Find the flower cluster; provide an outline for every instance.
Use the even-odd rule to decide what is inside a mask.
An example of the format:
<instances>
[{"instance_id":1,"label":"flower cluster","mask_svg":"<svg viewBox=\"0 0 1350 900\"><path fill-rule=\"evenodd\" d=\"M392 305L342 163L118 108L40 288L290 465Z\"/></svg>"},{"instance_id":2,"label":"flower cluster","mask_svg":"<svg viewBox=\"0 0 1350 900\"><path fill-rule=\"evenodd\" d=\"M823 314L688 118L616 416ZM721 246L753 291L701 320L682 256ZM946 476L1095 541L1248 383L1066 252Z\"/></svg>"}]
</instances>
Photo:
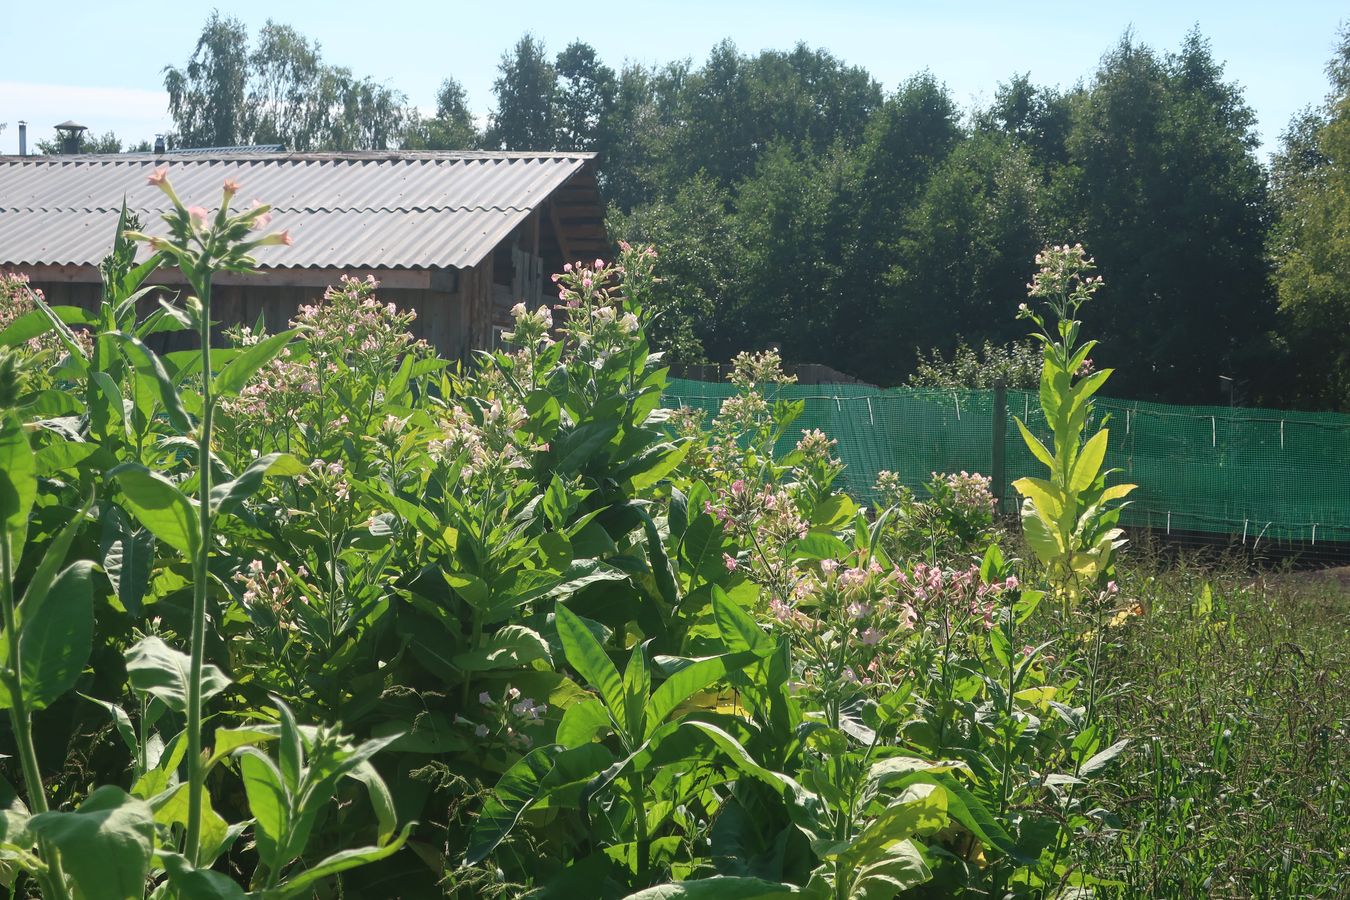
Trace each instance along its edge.
<instances>
[{"instance_id":1,"label":"flower cluster","mask_svg":"<svg viewBox=\"0 0 1350 900\"><path fill-rule=\"evenodd\" d=\"M718 493L715 503L711 500L705 502L705 511L719 520L729 532L743 538L754 537L761 544L773 545L805 537L808 531L808 524L802 517L791 495L784 489L767 484L756 490L751 488L744 479L737 479L727 488Z\"/></svg>"},{"instance_id":2,"label":"flower cluster","mask_svg":"<svg viewBox=\"0 0 1350 900\"><path fill-rule=\"evenodd\" d=\"M345 503L351 496L351 485L347 477L344 464L340 461L328 461L316 459L310 463L308 473L298 476L297 481L302 484L314 484L320 497L332 498Z\"/></svg>"},{"instance_id":3,"label":"flower cluster","mask_svg":"<svg viewBox=\"0 0 1350 900\"><path fill-rule=\"evenodd\" d=\"M756 353L742 351L732 358L732 371L728 377L731 383L743 391L747 391L757 386L795 383L797 379L795 375L788 375L783 372L781 356L777 350L772 349Z\"/></svg>"},{"instance_id":4,"label":"flower cluster","mask_svg":"<svg viewBox=\"0 0 1350 900\"><path fill-rule=\"evenodd\" d=\"M623 271L620 267L607 265L604 260L598 258L589 264L578 261L565 264L563 273L554 273L552 279L559 287L558 297L561 302L554 308L565 313L565 325L562 330L574 341L577 348L589 350L601 364L616 352L632 345L641 339L641 324L635 312L628 308L627 300L620 289Z\"/></svg>"},{"instance_id":5,"label":"flower cluster","mask_svg":"<svg viewBox=\"0 0 1350 900\"><path fill-rule=\"evenodd\" d=\"M1037 254L1035 261L1039 269L1027 286L1028 296L1046 300L1061 321L1071 320L1081 306L1088 301L1104 284L1102 277L1093 275L1095 263L1080 244L1051 246ZM1018 316L1039 321L1037 315L1023 302L1018 309Z\"/></svg>"},{"instance_id":6,"label":"flower cluster","mask_svg":"<svg viewBox=\"0 0 1350 900\"><path fill-rule=\"evenodd\" d=\"M343 275L338 285L327 287L320 303L302 306L292 324L305 331L305 339L315 357L323 361L340 360L355 368L369 366L378 369L390 366L409 351L424 355L430 351L425 343L414 339L408 330L417 315L413 310L400 311L393 302L381 302L375 295L379 283L372 275L363 280Z\"/></svg>"},{"instance_id":7,"label":"flower cluster","mask_svg":"<svg viewBox=\"0 0 1350 900\"><path fill-rule=\"evenodd\" d=\"M532 311L522 302L517 304L510 310L515 323L513 331L502 334L502 339L507 342L525 348L534 348L538 346L547 346L554 343L550 333L554 326L552 311L546 306L542 306Z\"/></svg>"},{"instance_id":8,"label":"flower cluster","mask_svg":"<svg viewBox=\"0 0 1350 900\"><path fill-rule=\"evenodd\" d=\"M478 721L473 728L475 737L481 740L494 738L514 749L525 750L532 746L534 740L525 732L525 728L535 728L543 723L543 717L548 708L546 704L535 702L531 697L523 697L517 688L509 685L499 698L494 699L488 691L481 692L478 697L480 708L487 721ZM467 724L473 720L460 716L457 721Z\"/></svg>"},{"instance_id":9,"label":"flower cluster","mask_svg":"<svg viewBox=\"0 0 1350 900\"><path fill-rule=\"evenodd\" d=\"M945 487L944 495L950 498L951 502L972 511L986 511L996 506L996 501L990 489L992 479L978 473L969 473L963 470L959 473L940 475L935 472L930 474L933 481L940 481Z\"/></svg>"},{"instance_id":10,"label":"flower cluster","mask_svg":"<svg viewBox=\"0 0 1350 900\"><path fill-rule=\"evenodd\" d=\"M526 410L517 403L494 399L480 409L479 418L462 406L450 406L440 420L441 437L429 441L428 450L436 460L456 465L462 478L471 479L480 474L530 468L530 462L524 453L547 451L547 445L523 446L516 435L529 419Z\"/></svg>"},{"instance_id":11,"label":"flower cluster","mask_svg":"<svg viewBox=\"0 0 1350 900\"><path fill-rule=\"evenodd\" d=\"M260 560L255 559L248 564L243 571L234 575L234 580L242 585L241 603L246 609L267 611L282 627L294 629L290 608L293 601L307 602L303 594L295 591L296 579L303 578L309 573L303 565L292 575L279 563L270 569Z\"/></svg>"}]
</instances>

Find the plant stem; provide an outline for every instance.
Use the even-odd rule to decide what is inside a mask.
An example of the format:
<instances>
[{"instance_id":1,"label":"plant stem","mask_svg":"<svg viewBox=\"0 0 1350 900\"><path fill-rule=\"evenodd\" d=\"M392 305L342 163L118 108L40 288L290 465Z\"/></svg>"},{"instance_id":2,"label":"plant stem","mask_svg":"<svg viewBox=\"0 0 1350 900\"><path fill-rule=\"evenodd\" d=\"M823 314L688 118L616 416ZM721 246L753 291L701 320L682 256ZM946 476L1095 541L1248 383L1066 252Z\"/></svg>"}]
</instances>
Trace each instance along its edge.
<instances>
[{"instance_id":1,"label":"plant stem","mask_svg":"<svg viewBox=\"0 0 1350 900\"><path fill-rule=\"evenodd\" d=\"M208 563L211 539L211 465L210 452L214 403L211 390L210 335L210 272L204 263L193 285L201 302L200 323L203 413L199 443L199 544L194 562L194 586L186 724L188 747L188 808L185 855L191 864L196 865L199 858L202 812L202 796L205 774L202 757L202 678L205 648L206 591L209 574Z\"/></svg>"},{"instance_id":2,"label":"plant stem","mask_svg":"<svg viewBox=\"0 0 1350 900\"><path fill-rule=\"evenodd\" d=\"M0 598L0 606L8 647L9 661L3 676L10 695L10 721L19 754L30 810L34 814L48 812L48 807L31 730L31 719L22 690L21 677L21 649L14 606L11 549L8 533L0 532ZM39 839L41 854L48 867L46 873L40 876L45 895L58 900L66 900L69 896L58 850L44 839Z\"/></svg>"}]
</instances>

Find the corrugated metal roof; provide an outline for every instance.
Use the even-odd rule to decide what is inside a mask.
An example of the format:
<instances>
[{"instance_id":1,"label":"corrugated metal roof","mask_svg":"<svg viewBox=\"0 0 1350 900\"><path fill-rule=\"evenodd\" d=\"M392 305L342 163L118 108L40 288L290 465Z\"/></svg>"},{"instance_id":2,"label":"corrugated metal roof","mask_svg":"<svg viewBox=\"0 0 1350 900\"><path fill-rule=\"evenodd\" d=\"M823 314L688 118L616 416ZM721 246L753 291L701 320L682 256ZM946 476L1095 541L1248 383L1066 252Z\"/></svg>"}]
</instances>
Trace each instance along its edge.
<instances>
[{"instance_id":1,"label":"corrugated metal roof","mask_svg":"<svg viewBox=\"0 0 1350 900\"><path fill-rule=\"evenodd\" d=\"M96 265L109 250L123 196L152 234L165 231L159 215L169 204L164 194L145 180L157 165L167 163L172 184L185 203L206 205L219 198L223 181L233 179L243 187L233 202L241 209L256 199L274 206L273 226L291 230L293 246L260 248L258 258L263 268L318 267L385 268L469 267L478 263L536 207L586 165L594 154L422 153L242 153L191 158L135 154L0 158L0 265Z\"/></svg>"}]
</instances>

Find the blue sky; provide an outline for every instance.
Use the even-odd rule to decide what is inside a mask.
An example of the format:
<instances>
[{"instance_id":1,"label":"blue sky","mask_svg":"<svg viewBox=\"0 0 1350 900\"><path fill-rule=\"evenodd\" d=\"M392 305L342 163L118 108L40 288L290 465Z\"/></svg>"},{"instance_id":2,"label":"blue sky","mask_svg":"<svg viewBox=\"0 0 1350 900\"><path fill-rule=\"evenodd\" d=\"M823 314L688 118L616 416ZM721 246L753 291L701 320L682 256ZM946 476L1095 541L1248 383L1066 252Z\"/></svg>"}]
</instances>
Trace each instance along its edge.
<instances>
[{"instance_id":1,"label":"blue sky","mask_svg":"<svg viewBox=\"0 0 1350 900\"><path fill-rule=\"evenodd\" d=\"M943 81L963 108L989 101L999 81L1016 72L1029 72L1035 82L1067 86L1085 77L1127 28L1156 49L1175 49L1190 27L1197 24L1256 112L1265 152L1271 151L1293 114L1326 94L1324 67L1334 47L1337 28L1350 14L1345 4L1315 0L1088 4L837 2L693 2L605 5L552 2L467 3L450 0L322 0L234 0L227 9L254 30L270 17L320 42L325 60L402 89L417 106L431 109L439 82L449 74L464 83L475 111L484 116L492 106L491 85L501 53L528 29L556 52L576 37L589 41L614 68L627 59L650 64L688 56L699 62L718 40L730 36L744 52L790 47L799 40L827 48L845 61L864 66L889 89L925 67ZM0 69L0 152L17 152L17 120L28 120L30 141L51 136L51 125L72 118L99 134L110 129L125 139L146 139L171 127L162 86L162 68L185 62L213 3L131 4L69 0L59 3L10 3L4 9Z\"/></svg>"}]
</instances>

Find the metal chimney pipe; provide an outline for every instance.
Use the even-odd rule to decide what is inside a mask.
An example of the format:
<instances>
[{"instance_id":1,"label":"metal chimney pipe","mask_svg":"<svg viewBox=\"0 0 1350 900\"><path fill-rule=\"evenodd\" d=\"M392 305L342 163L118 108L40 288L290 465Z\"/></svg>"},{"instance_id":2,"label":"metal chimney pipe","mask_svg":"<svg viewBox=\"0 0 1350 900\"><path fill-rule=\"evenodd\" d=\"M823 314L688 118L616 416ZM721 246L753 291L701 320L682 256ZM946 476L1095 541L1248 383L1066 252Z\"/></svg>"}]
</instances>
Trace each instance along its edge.
<instances>
[{"instance_id":1,"label":"metal chimney pipe","mask_svg":"<svg viewBox=\"0 0 1350 900\"><path fill-rule=\"evenodd\" d=\"M27 156L27 146L26 142L27 134L27 122L22 120L18 122L18 134L19 156Z\"/></svg>"}]
</instances>

